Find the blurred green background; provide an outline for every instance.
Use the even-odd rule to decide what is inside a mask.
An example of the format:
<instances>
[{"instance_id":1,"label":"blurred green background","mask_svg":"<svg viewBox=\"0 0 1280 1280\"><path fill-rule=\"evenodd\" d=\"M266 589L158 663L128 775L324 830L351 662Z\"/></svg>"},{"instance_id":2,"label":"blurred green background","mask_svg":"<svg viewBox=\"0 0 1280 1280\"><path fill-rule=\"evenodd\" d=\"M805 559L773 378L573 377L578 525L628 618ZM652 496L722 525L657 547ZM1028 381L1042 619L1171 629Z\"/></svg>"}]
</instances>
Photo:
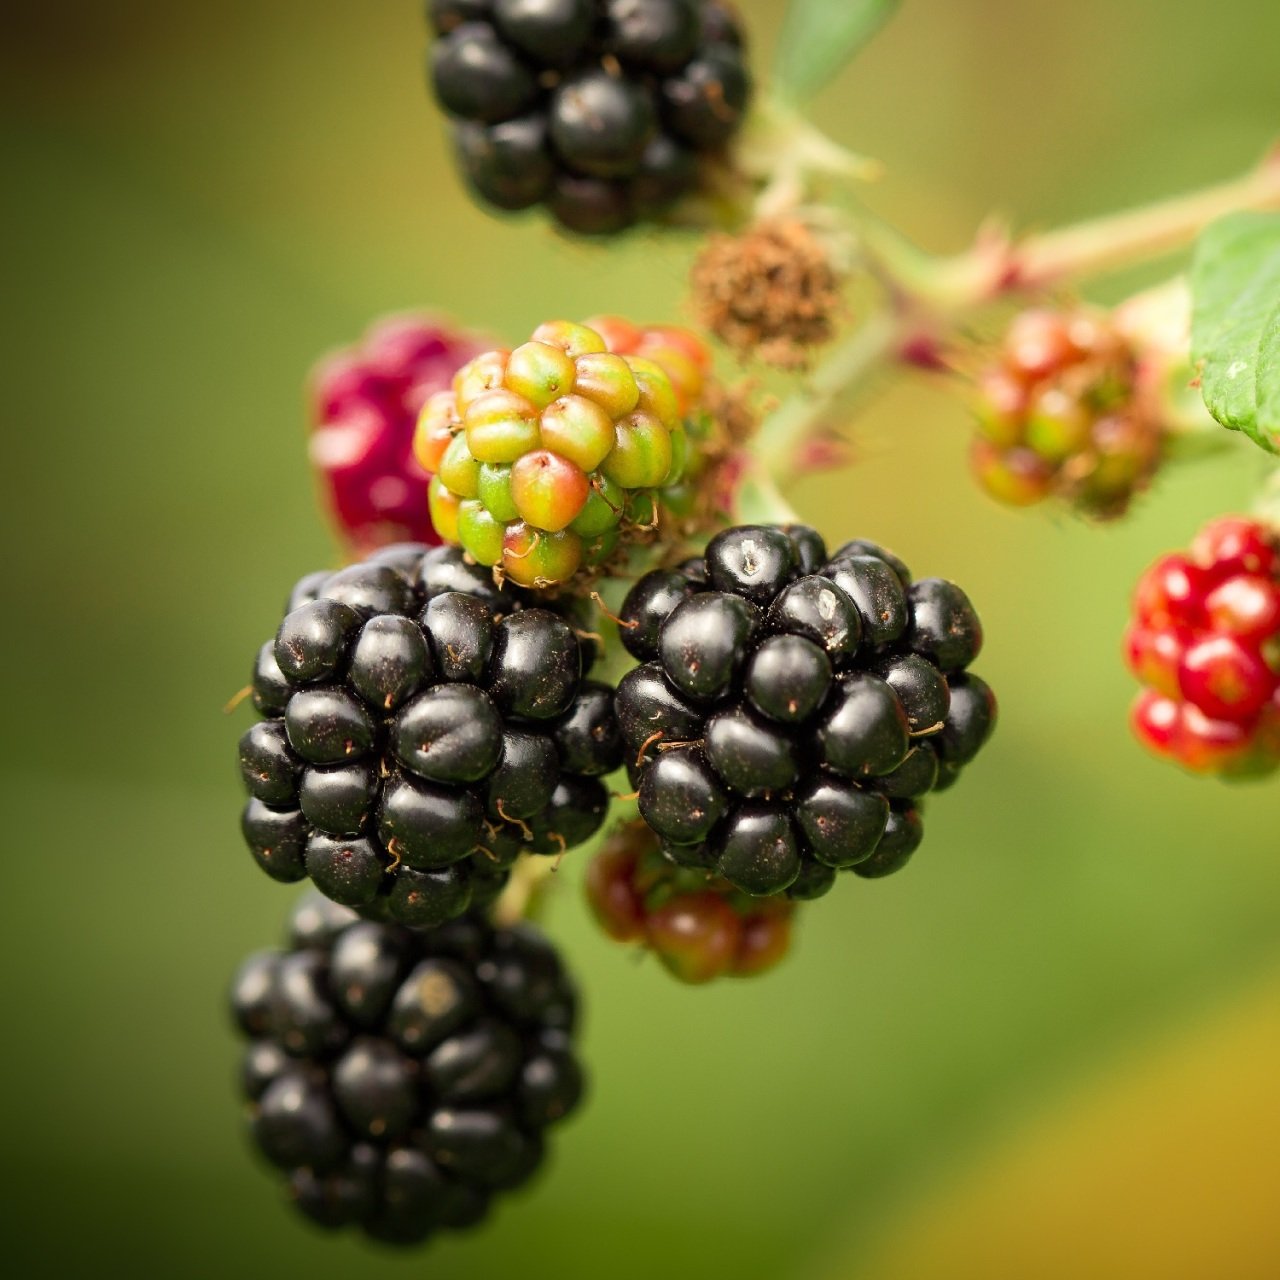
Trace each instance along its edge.
<instances>
[{"instance_id":1,"label":"blurred green background","mask_svg":"<svg viewBox=\"0 0 1280 1280\"><path fill-rule=\"evenodd\" d=\"M554 1145L553 1169L481 1234L405 1258L313 1233L287 1212L240 1135L222 991L242 953L274 941L293 893L262 878L239 844L233 746L249 715L221 716L294 577L335 557L305 470L301 383L311 360L385 311L426 305L513 339L544 317L619 310L640 319L677 319L691 241L640 236L609 252L559 241L537 221L499 224L472 208L454 180L420 74L424 37L418 3L51 1L4 5L0 65L4 161L6 494L0 512L6 566L4 806L11 818L2 899L10 1045L0 1077L6 1159L4 1255L16 1275L275 1276L638 1277L1276 1276L1280 1233L1270 1219L1280 1181L1280 872L1275 784L1233 789L1188 778L1141 755L1124 725L1131 687L1117 656L1131 581L1158 551L1185 543L1204 516L1247 503L1261 464L1244 442L1225 459L1170 476L1122 527L1102 530L990 506L965 477L963 410L926 386L897 386L856 424L857 469L801 483L794 500L833 539L865 534L966 585L984 613L990 641L979 668L1002 696L1001 732L963 786L932 806L927 844L903 876L848 887L806 914L793 957L767 980L689 991L600 938L586 918L574 859L548 915L585 987L593 1099ZM822 125L889 167L870 201L933 248L958 248L993 207L1042 226L1231 175L1253 162L1280 126L1275 70L1280 14L1273 0L1079 0L1072 6L998 0L913 0L818 107ZM762 60L784 6L746 3ZM1108 301L1150 274L1093 291Z\"/></svg>"}]
</instances>

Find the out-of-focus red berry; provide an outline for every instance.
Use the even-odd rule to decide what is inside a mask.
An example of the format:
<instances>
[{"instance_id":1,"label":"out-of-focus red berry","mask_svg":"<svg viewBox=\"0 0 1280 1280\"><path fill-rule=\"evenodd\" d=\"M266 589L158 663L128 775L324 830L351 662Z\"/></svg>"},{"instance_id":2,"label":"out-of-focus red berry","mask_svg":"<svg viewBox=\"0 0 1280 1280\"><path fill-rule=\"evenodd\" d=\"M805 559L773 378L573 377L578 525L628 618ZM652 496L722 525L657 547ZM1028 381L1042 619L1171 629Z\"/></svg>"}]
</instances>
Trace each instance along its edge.
<instances>
[{"instance_id":1,"label":"out-of-focus red berry","mask_svg":"<svg viewBox=\"0 0 1280 1280\"><path fill-rule=\"evenodd\" d=\"M763 900L748 898L720 877L676 865L664 855L656 835L641 823L617 826L588 866L586 892L590 908L606 934L618 941L638 943L655 954L672 974L687 983L705 983L720 977L749 977L776 967L789 951L796 903L784 898Z\"/></svg>"},{"instance_id":2,"label":"out-of-focus red berry","mask_svg":"<svg viewBox=\"0 0 1280 1280\"><path fill-rule=\"evenodd\" d=\"M1205 605L1210 627L1215 630L1231 634L1242 640L1262 641L1280 632L1280 587L1268 578L1250 574L1237 574L1222 581L1207 595Z\"/></svg>"},{"instance_id":3,"label":"out-of-focus red berry","mask_svg":"<svg viewBox=\"0 0 1280 1280\"><path fill-rule=\"evenodd\" d=\"M1240 516L1227 516L1212 521L1202 529L1192 543L1191 556L1197 563L1224 576L1241 573L1275 577L1280 567L1280 545L1275 532L1254 519Z\"/></svg>"},{"instance_id":4,"label":"out-of-focus red berry","mask_svg":"<svg viewBox=\"0 0 1280 1280\"><path fill-rule=\"evenodd\" d=\"M1253 719L1268 699L1275 684L1275 678L1257 653L1231 634L1211 634L1199 640L1185 651L1179 669L1179 684L1182 696L1210 716L1240 722Z\"/></svg>"},{"instance_id":5,"label":"out-of-focus red berry","mask_svg":"<svg viewBox=\"0 0 1280 1280\"><path fill-rule=\"evenodd\" d=\"M644 902L634 883L637 858L632 850L605 847L591 860L586 870L585 883L588 902L598 923L611 938L623 942L639 941L645 936Z\"/></svg>"},{"instance_id":6,"label":"out-of-focus red berry","mask_svg":"<svg viewBox=\"0 0 1280 1280\"><path fill-rule=\"evenodd\" d=\"M1011 323L990 365L975 374L977 433L970 461L980 483L991 496L1009 505L1026 506L1055 495L1089 516L1108 519L1121 514L1158 468L1163 442L1163 427L1151 405L1140 394L1141 353L1120 334L1112 316L1081 307L1061 310L1034 309L1019 314Z\"/></svg>"},{"instance_id":7,"label":"out-of-focus red berry","mask_svg":"<svg viewBox=\"0 0 1280 1280\"><path fill-rule=\"evenodd\" d=\"M1209 582L1203 569L1194 564L1185 555L1171 554L1161 558L1144 573L1135 591L1135 613L1143 623L1162 626L1170 625L1195 626L1203 620L1203 605Z\"/></svg>"},{"instance_id":8,"label":"out-of-focus red berry","mask_svg":"<svg viewBox=\"0 0 1280 1280\"><path fill-rule=\"evenodd\" d=\"M682 981L692 984L705 983L725 974L733 967L742 935L742 919L719 893L705 891L672 898L648 916L647 927L649 943L666 968Z\"/></svg>"},{"instance_id":9,"label":"out-of-focus red berry","mask_svg":"<svg viewBox=\"0 0 1280 1280\"><path fill-rule=\"evenodd\" d=\"M790 947L793 914L790 910L777 912L763 911L745 917L742 922L741 936L733 964L733 973L738 976L754 976L772 969L784 959Z\"/></svg>"},{"instance_id":10,"label":"out-of-focus red berry","mask_svg":"<svg viewBox=\"0 0 1280 1280\"><path fill-rule=\"evenodd\" d=\"M1163 629L1135 623L1127 630L1125 645L1126 662L1132 674L1144 684L1169 697L1176 698L1181 696L1178 674L1183 656L1192 638L1192 633L1184 628Z\"/></svg>"},{"instance_id":11,"label":"out-of-focus red berry","mask_svg":"<svg viewBox=\"0 0 1280 1280\"><path fill-rule=\"evenodd\" d=\"M1134 705L1131 724L1142 743L1193 771L1229 777L1258 777L1280 767L1280 534L1256 520L1232 516L1210 522L1193 542L1191 555L1164 555L1142 576L1134 595L1135 619L1125 636L1125 663L1147 688Z\"/></svg>"},{"instance_id":12,"label":"out-of-focus red berry","mask_svg":"<svg viewBox=\"0 0 1280 1280\"><path fill-rule=\"evenodd\" d=\"M414 452L414 428L420 411L432 393L448 388L455 371L483 348L479 340L440 322L413 316L393 316L374 324L355 346L322 359L310 378L310 455L336 528L352 555L362 555L382 545L398 541L439 542L431 521L426 494L427 470Z\"/></svg>"}]
</instances>

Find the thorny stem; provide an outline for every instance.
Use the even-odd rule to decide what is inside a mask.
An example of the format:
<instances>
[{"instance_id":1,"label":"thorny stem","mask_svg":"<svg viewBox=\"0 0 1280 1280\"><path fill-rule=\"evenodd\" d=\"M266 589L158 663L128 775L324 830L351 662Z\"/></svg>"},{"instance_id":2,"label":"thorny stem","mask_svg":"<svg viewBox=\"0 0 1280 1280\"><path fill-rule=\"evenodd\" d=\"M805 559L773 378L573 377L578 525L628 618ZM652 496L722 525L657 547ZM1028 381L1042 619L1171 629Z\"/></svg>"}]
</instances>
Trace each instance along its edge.
<instances>
[{"instance_id":1,"label":"thorny stem","mask_svg":"<svg viewBox=\"0 0 1280 1280\"><path fill-rule=\"evenodd\" d=\"M1023 295L1166 255L1185 247L1209 224L1232 211L1280 209L1280 148L1275 148L1251 173L1195 192L1052 231L1016 238L991 224L980 231L971 249L950 257L932 256L862 208L852 215L867 264L885 287L885 304L870 316L816 368L806 383L767 418L753 444L753 454L765 471L785 480L798 472L805 440L832 424L832 419L881 366L897 358L909 359L913 337L932 347L976 311L1003 298Z\"/></svg>"},{"instance_id":2,"label":"thorny stem","mask_svg":"<svg viewBox=\"0 0 1280 1280\"><path fill-rule=\"evenodd\" d=\"M1032 292L1063 282L1104 274L1135 263L1163 257L1185 248L1211 223L1232 212L1280 210L1280 151L1277 147L1256 168L1241 177L1135 209L1107 215L1054 231L1029 235L1018 240L988 232L966 253L936 263L924 286L925 295L941 307L965 310L1006 294Z\"/></svg>"}]
</instances>

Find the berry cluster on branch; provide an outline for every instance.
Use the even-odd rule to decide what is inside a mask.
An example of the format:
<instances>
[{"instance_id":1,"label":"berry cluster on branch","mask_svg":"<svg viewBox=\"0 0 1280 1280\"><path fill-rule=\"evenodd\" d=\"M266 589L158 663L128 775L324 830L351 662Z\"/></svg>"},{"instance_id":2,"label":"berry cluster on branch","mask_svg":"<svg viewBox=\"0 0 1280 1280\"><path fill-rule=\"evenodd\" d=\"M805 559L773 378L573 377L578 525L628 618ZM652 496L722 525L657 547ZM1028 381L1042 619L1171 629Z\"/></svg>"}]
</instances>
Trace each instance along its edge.
<instances>
[{"instance_id":1,"label":"berry cluster on branch","mask_svg":"<svg viewBox=\"0 0 1280 1280\"><path fill-rule=\"evenodd\" d=\"M299 580L245 690L262 718L241 736L242 834L256 863L276 881L312 883L292 914L287 949L251 956L234 982L231 1009L246 1046L240 1080L252 1139L310 1221L402 1246L472 1226L542 1164L545 1130L577 1106L583 1079L572 1048L577 999L556 951L522 919L565 856L604 832L583 876L592 913L609 938L644 949L684 983L763 974L783 960L811 900L903 869L922 842L925 799L953 786L986 744L998 718L993 690L972 670L985 631L964 590L942 577L915 578L897 555L861 537L834 549L788 507L780 489L799 472L843 465L851 405L887 371L928 375L977 406L971 467L988 494L1017 507L1054 497L1088 517L1118 519L1164 468L1223 442L1212 416L1278 451L1267 337L1275 317L1254 297L1280 278L1280 221L1235 223L1216 256L1245 280L1247 307L1204 282L1206 265L1106 312L1070 292L1086 276L1183 247L1224 214L1280 208L1280 151L1246 177L1140 210L1021 239L988 226L968 253L937 259L867 211L854 188L873 167L815 130L797 107L884 7L835 5L839 23L788 23L776 95L754 105L743 24L726 0L428 0L430 86L447 119L460 174L481 203L500 212L544 208L559 231L603 248L638 223L713 232L691 261L689 313L739 361L799 376L780 398L754 380L727 386L702 333L615 316L549 321L509 348L424 317L392 316L319 366L310 383L311 461L347 563ZM1254 778L1280 767L1280 535L1274 511L1211 521L1186 553L1163 557L1139 582L1126 659L1143 686L1131 718L1141 741L1195 772ZM974 338L1007 324L994 356Z\"/></svg>"}]
</instances>

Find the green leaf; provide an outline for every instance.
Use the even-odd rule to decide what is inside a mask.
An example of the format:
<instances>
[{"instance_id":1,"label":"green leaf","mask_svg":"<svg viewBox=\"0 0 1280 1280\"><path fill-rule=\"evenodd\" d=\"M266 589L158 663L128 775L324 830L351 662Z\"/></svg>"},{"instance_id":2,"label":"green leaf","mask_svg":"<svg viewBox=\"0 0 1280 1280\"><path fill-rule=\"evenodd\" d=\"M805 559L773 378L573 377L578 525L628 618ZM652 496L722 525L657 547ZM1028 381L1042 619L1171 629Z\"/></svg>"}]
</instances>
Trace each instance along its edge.
<instances>
[{"instance_id":1,"label":"green leaf","mask_svg":"<svg viewBox=\"0 0 1280 1280\"><path fill-rule=\"evenodd\" d=\"M1201 389L1205 404L1215 419L1230 429L1242 431L1263 449L1280 454L1280 214L1242 213L1232 215L1208 227L1197 244L1191 270L1193 304L1192 357L1201 364Z\"/></svg>"},{"instance_id":2,"label":"green leaf","mask_svg":"<svg viewBox=\"0 0 1280 1280\"><path fill-rule=\"evenodd\" d=\"M783 30L774 67L776 89L787 101L800 102L812 96L855 55L897 7L898 0L791 0Z\"/></svg>"}]
</instances>

